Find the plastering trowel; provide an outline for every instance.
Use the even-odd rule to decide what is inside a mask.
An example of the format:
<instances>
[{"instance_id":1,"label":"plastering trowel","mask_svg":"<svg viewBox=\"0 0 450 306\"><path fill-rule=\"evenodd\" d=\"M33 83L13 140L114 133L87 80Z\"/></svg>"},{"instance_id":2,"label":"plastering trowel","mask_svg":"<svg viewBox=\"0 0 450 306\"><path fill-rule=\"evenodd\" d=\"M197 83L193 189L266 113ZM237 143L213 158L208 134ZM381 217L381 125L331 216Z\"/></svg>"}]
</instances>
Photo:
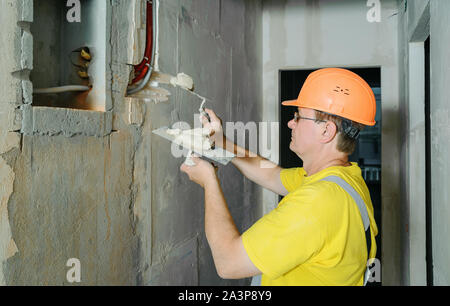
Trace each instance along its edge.
<instances>
[{"instance_id":1,"label":"plastering trowel","mask_svg":"<svg viewBox=\"0 0 450 306\"><path fill-rule=\"evenodd\" d=\"M226 151L221 148L215 148L209 137L211 131L204 128L199 128L191 130L170 129L167 127L161 127L161 128L154 130L153 133L158 135L189 150L185 163L190 166L194 166L195 164L191 158L194 153L219 163L226 165L236 156L233 153ZM202 122L201 117L205 117L210 123L211 121L209 115L205 110L204 105L207 99L192 91L193 87L193 81L191 77L183 73L179 73L176 77L167 74L155 73L155 81L170 84L175 87L179 87L196 96L202 100L199 110L201 116L199 117L201 124Z\"/></svg>"},{"instance_id":2,"label":"plastering trowel","mask_svg":"<svg viewBox=\"0 0 450 306\"><path fill-rule=\"evenodd\" d=\"M192 152L226 166L235 156L234 154L217 147L213 148L208 138L209 132L207 129L202 128L190 130L169 129L168 127L161 127L161 128L154 130L153 133L162 137L190 151L189 152L185 163L191 166L195 165L190 159L191 152Z\"/></svg>"}]
</instances>

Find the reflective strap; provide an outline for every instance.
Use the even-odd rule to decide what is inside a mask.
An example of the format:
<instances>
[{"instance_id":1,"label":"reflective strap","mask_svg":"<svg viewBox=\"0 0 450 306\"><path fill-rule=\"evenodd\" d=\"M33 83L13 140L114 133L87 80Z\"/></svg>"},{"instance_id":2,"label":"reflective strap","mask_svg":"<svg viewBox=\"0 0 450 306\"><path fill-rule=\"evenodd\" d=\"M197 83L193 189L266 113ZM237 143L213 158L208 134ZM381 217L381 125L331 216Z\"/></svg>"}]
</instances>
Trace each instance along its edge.
<instances>
[{"instance_id":1,"label":"reflective strap","mask_svg":"<svg viewBox=\"0 0 450 306\"><path fill-rule=\"evenodd\" d=\"M359 209L362 219L365 232L369 228L370 224L370 222L368 214L367 209L364 202L361 197L355 189L343 179L337 176L329 176L321 180L333 182L337 184L341 187L353 198L357 205Z\"/></svg>"},{"instance_id":2,"label":"reflective strap","mask_svg":"<svg viewBox=\"0 0 450 306\"><path fill-rule=\"evenodd\" d=\"M255 276L252 279L251 286L261 286L262 275L260 274Z\"/></svg>"},{"instance_id":3,"label":"reflective strap","mask_svg":"<svg viewBox=\"0 0 450 306\"><path fill-rule=\"evenodd\" d=\"M337 176L329 176L321 180L337 183L336 184L338 185L346 191L353 199L357 205L363 222L365 233L366 243L368 255L367 254L368 261L370 257L371 244L370 221L368 214L367 209L363 200L357 191L349 184L343 179ZM368 266L366 262L367 268L364 274L364 287L367 283L368 279L370 276L370 271Z\"/></svg>"}]
</instances>

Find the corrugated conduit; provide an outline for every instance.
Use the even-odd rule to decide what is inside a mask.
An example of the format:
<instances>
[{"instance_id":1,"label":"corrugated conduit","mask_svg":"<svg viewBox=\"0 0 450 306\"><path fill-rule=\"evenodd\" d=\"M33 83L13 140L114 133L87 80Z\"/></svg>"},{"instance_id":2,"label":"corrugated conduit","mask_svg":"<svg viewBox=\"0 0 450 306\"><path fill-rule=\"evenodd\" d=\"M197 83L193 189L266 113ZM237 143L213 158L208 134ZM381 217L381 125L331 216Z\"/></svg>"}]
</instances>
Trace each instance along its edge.
<instances>
[{"instance_id":1,"label":"corrugated conduit","mask_svg":"<svg viewBox=\"0 0 450 306\"><path fill-rule=\"evenodd\" d=\"M154 60L155 54L155 43L156 39L155 34L157 25L156 18L158 4L158 0L154 0L155 4L155 8L153 8L153 1L147 0L147 22L146 47L143 59L140 64L134 66L136 76L133 80L131 84L132 86L128 87L127 95L132 95L142 90L148 83L151 75L153 71ZM136 86L131 87L139 81L141 81Z\"/></svg>"}]
</instances>

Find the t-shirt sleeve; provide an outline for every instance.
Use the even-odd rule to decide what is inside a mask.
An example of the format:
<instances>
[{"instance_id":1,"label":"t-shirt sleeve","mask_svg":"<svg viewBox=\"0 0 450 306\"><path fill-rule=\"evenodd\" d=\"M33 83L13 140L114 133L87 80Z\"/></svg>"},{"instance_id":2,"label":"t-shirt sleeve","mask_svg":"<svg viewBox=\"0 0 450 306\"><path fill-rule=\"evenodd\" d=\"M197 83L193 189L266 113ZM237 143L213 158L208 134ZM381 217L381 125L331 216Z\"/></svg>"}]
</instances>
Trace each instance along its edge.
<instances>
[{"instance_id":1,"label":"t-shirt sleeve","mask_svg":"<svg viewBox=\"0 0 450 306\"><path fill-rule=\"evenodd\" d=\"M322 233L323 229L321 225L322 221L318 219L319 214L315 213L314 192L302 188L302 191L291 193L284 198L282 204L259 220L242 235L243 243L249 257L253 263L258 269L269 277L273 279L277 278L299 265L305 262L319 252L323 245L324 238Z\"/></svg>"},{"instance_id":2,"label":"t-shirt sleeve","mask_svg":"<svg viewBox=\"0 0 450 306\"><path fill-rule=\"evenodd\" d=\"M288 192L291 192L297 189L302 184L305 172L303 168L288 168L290 169L285 169L281 170L280 175L281 182Z\"/></svg>"}]
</instances>

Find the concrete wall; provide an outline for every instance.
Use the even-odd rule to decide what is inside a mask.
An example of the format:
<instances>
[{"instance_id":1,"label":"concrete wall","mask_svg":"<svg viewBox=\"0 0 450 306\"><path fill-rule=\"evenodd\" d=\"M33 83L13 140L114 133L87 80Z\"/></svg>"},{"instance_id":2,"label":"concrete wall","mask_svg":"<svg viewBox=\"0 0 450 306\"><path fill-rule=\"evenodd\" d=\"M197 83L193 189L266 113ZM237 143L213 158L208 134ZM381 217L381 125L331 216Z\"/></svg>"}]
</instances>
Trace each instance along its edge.
<instances>
[{"instance_id":1,"label":"concrete wall","mask_svg":"<svg viewBox=\"0 0 450 306\"><path fill-rule=\"evenodd\" d=\"M401 155L401 190L402 198L406 204L404 211L407 218L407 230L402 234L406 243L404 251L405 256L402 265L404 273L404 284L415 285L426 285L426 267L425 254L426 250L425 187L425 124L424 107L425 91L425 67L424 42L429 34L429 16L427 21L428 1L408 1L407 5L403 0L400 4L399 19L399 57L403 59L399 66L400 74L400 113L404 114L400 128L402 146Z\"/></svg>"},{"instance_id":2,"label":"concrete wall","mask_svg":"<svg viewBox=\"0 0 450 306\"><path fill-rule=\"evenodd\" d=\"M160 14L160 71L174 75L182 71L194 79L195 92L210 99L205 106L213 108L223 121L259 121L261 112L261 5L259 1L193 1L161 1ZM157 284L186 283L205 285L212 284L247 284L249 280L231 281L220 280L215 271L210 251L204 233L204 217L203 194L201 188L189 181L186 175L180 175L179 168L182 161L167 157L170 153L170 144L165 140L149 134L150 130L181 121L194 126L193 114L198 112L201 100L193 94L181 89L168 87L171 94L169 103L147 104L147 119L143 124L145 132L141 146L142 152L151 168L151 177L148 183L151 187L152 203L151 212L147 221L152 223L152 236L146 240L151 240L152 250L145 257L150 269L141 271L143 283ZM230 210L241 232L252 224L258 216L258 200L254 185L243 177L230 163L218 171ZM144 160L140 159L141 166L145 164Z\"/></svg>"},{"instance_id":3,"label":"concrete wall","mask_svg":"<svg viewBox=\"0 0 450 306\"><path fill-rule=\"evenodd\" d=\"M431 75L430 79L431 109L431 133L432 137L431 152L432 213L431 217L432 229L433 281L435 285L448 285L450 281L450 273L449 260L450 254L448 232L448 221L450 217L450 211L448 207L448 190L449 108L446 88L448 87L450 63L446 49L450 42L449 30L450 26L449 20L450 2L443 0L434 1L417 0L400 3L404 9L400 16L399 56L405 59L400 67L401 80L401 108L407 116L403 118L402 131L402 158L404 162L402 166L405 179L402 191L408 204L407 208L409 229L407 237L409 241L404 264L408 267L405 271L405 283L412 285L427 285L426 264L425 171L425 127L424 104L424 42L430 35L431 42L430 49Z\"/></svg>"},{"instance_id":4,"label":"concrete wall","mask_svg":"<svg viewBox=\"0 0 450 306\"><path fill-rule=\"evenodd\" d=\"M431 68L431 124L432 146L431 156L432 162L432 213L433 273L435 285L450 285L450 238L448 234L450 231L449 223L450 215L450 207L448 202L449 196L449 184L450 128L449 121L450 107L448 99L448 85L450 81L450 60L448 56L448 47L450 43L450 2L444 0L430 1L430 2Z\"/></svg>"},{"instance_id":5,"label":"concrete wall","mask_svg":"<svg viewBox=\"0 0 450 306\"><path fill-rule=\"evenodd\" d=\"M33 0L3 0L0 6L1 41L0 64L3 68L0 77L0 200L0 284L23 285L68 284L66 263L69 258L79 258L81 265L82 285L102 284L113 285L212 285L247 284L250 280L224 281L217 276L204 232L203 194L201 189L178 171L183 159L175 159L170 153L170 143L150 133L153 129L181 120L191 123L201 101L192 94L177 88L166 86L171 95L168 102L155 103L133 98L124 98L130 69L130 37L134 31L133 17L136 5L130 0L111 1L111 61L108 66L106 89L112 100L106 112L97 112L32 107L30 72L33 68L33 42L30 27L33 17ZM196 91L212 100L210 106L226 121L259 121L261 113L261 3L257 1L190 1L164 0L160 5L159 67L162 72L174 75L182 71L193 78ZM230 165L219 170L225 195L238 228L243 232L258 216L258 198L253 185L245 179Z\"/></svg>"},{"instance_id":6,"label":"concrete wall","mask_svg":"<svg viewBox=\"0 0 450 306\"><path fill-rule=\"evenodd\" d=\"M405 204L400 191L400 124L402 116L399 112L399 79L398 34L398 1L381 1L381 22L370 23L366 18L369 9L366 5L366 1L354 0L333 1L289 0L263 1L263 97L264 113L263 120L278 121L279 98L278 77L280 69L309 69L325 67L381 67L382 135L382 242L381 250L382 254L382 280L385 285L402 283L402 266L406 241L403 235L406 231L406 217L404 211ZM277 197L268 191L263 191L265 212L269 210L277 203Z\"/></svg>"}]
</instances>

